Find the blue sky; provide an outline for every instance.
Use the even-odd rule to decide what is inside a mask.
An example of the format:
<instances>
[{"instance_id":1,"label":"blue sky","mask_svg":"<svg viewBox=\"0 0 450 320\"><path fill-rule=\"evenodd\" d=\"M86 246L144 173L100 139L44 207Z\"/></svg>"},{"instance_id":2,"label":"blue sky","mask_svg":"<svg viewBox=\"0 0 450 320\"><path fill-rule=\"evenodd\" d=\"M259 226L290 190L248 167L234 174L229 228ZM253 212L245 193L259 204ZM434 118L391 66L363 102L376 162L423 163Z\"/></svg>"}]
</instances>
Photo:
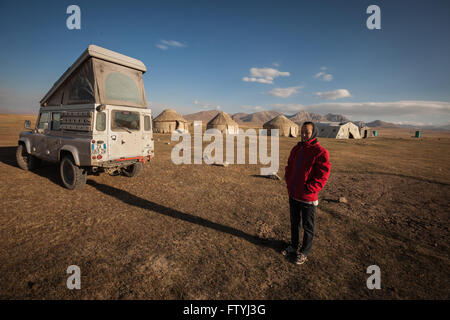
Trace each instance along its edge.
<instances>
[{"instance_id":1,"label":"blue sky","mask_svg":"<svg viewBox=\"0 0 450 320\"><path fill-rule=\"evenodd\" d=\"M446 125L450 123L450 40L450 1L367 1L361 0L317 1L191 1L41 1L29 3L22 1L0 1L0 31L2 47L0 51L0 112L37 112L38 102L57 79L76 59L89 44L95 44L142 60L149 70L144 76L147 98L156 114L166 107L173 107L182 114L218 108L229 113L277 110L290 115L301 110L320 113L332 112L344 114L353 120L381 120L404 123ZM66 26L66 9L73 3L81 8L81 30L68 30ZM377 4L381 10L381 30L369 30L366 26L367 6Z\"/></svg>"}]
</instances>

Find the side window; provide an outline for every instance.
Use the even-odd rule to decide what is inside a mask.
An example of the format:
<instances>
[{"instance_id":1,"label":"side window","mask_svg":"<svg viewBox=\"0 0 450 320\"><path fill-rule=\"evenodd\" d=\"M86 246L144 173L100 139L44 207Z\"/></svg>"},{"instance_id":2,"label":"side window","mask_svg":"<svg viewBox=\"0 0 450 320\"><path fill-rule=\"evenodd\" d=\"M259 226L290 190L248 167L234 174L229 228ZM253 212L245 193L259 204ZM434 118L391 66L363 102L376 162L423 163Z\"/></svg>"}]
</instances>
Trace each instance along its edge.
<instances>
[{"instance_id":1,"label":"side window","mask_svg":"<svg viewBox=\"0 0 450 320\"><path fill-rule=\"evenodd\" d=\"M74 82L73 83L69 93L69 101L76 103L89 102L93 102L94 100L94 92L92 84L90 83L88 77L78 76Z\"/></svg>"},{"instance_id":2,"label":"side window","mask_svg":"<svg viewBox=\"0 0 450 320\"><path fill-rule=\"evenodd\" d=\"M42 129L45 130L49 129L50 117L51 113L49 112L42 112L39 118L38 129Z\"/></svg>"},{"instance_id":3,"label":"side window","mask_svg":"<svg viewBox=\"0 0 450 320\"><path fill-rule=\"evenodd\" d=\"M99 131L104 131L106 128L106 113L104 112L98 112L96 116L96 130Z\"/></svg>"},{"instance_id":4,"label":"side window","mask_svg":"<svg viewBox=\"0 0 450 320\"><path fill-rule=\"evenodd\" d=\"M52 121L51 130L56 131L62 130L60 128L61 117L61 113L60 112L56 112L52 114Z\"/></svg>"},{"instance_id":5,"label":"side window","mask_svg":"<svg viewBox=\"0 0 450 320\"><path fill-rule=\"evenodd\" d=\"M150 131L151 129L151 121L150 116L144 116L144 130L146 131Z\"/></svg>"}]
</instances>

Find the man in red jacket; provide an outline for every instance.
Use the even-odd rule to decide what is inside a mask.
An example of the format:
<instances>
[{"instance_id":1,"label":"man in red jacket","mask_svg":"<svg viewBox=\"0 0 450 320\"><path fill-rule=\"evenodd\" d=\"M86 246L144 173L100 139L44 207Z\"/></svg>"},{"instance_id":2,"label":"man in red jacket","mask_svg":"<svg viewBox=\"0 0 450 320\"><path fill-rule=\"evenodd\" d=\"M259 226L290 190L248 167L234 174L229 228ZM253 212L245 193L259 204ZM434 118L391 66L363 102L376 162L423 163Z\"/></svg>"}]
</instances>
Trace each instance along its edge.
<instances>
[{"instance_id":1,"label":"man in red jacket","mask_svg":"<svg viewBox=\"0 0 450 320\"><path fill-rule=\"evenodd\" d=\"M329 177L331 166L329 160L329 152L319 144L317 137L318 132L316 126L311 122L306 122L302 125L301 132L301 141L291 151L285 171L285 178L289 195L291 230L291 244L281 252L284 256L295 255L295 264L302 264L307 260L307 256L311 250L314 233L314 218L316 206L318 205L318 193L325 185ZM302 222L304 233L302 245L300 249L300 253L297 255L299 243L300 223Z\"/></svg>"}]
</instances>

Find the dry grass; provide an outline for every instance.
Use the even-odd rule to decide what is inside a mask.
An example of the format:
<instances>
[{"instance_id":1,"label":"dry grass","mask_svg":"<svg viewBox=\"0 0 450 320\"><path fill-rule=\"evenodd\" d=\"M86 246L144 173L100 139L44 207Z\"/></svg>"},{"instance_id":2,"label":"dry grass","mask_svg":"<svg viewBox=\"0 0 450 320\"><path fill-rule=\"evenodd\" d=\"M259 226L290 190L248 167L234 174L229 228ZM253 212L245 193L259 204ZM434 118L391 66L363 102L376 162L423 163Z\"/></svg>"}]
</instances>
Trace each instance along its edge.
<instances>
[{"instance_id":1,"label":"dry grass","mask_svg":"<svg viewBox=\"0 0 450 320\"><path fill-rule=\"evenodd\" d=\"M321 194L316 221L316 236L310 258L305 265L296 266L284 259L278 252L289 239L289 221L288 200L284 182L258 177L260 165L232 165L225 167L202 165L174 165L169 159L174 142L167 146L170 136L155 135L156 157L137 178L102 176L90 177L84 190L70 191L61 187L55 165L48 164L33 172L22 171L15 165L14 150L24 119L12 115L0 117L0 191L2 195L0 215L0 298L51 299L133 299L343 299L402 298L449 299L449 280L448 213L450 209L450 134L443 132L430 134L421 139L408 138L400 129L398 139L393 131L379 138L350 141L319 139L331 154L332 172L329 182ZM81 267L83 289L71 291L66 288L66 268L73 263ZM373 264L379 265L382 273L382 289L373 291L366 289L366 268ZM298 141L292 138L280 138L280 172L282 176L289 151ZM347 204L337 202L339 195L348 198Z\"/></svg>"}]
</instances>

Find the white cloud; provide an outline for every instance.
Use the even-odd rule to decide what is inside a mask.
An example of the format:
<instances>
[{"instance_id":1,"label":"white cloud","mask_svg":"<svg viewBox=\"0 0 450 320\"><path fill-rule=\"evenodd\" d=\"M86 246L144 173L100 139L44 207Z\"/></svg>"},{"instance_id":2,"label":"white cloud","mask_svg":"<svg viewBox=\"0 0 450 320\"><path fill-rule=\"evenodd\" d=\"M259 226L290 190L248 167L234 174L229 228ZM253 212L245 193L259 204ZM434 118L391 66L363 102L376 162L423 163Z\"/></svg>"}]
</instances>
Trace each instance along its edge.
<instances>
[{"instance_id":1,"label":"white cloud","mask_svg":"<svg viewBox=\"0 0 450 320\"><path fill-rule=\"evenodd\" d=\"M157 47L163 50L167 50L168 48L168 46L161 44L156 44L156 48Z\"/></svg>"},{"instance_id":2,"label":"white cloud","mask_svg":"<svg viewBox=\"0 0 450 320\"><path fill-rule=\"evenodd\" d=\"M334 100L348 97L352 97L351 96L350 92L346 89L337 89L337 90L325 92L315 92L314 94L318 97L322 99L329 100Z\"/></svg>"},{"instance_id":3,"label":"white cloud","mask_svg":"<svg viewBox=\"0 0 450 320\"><path fill-rule=\"evenodd\" d=\"M172 40L166 41L168 40L161 40L161 43L165 44L164 45L176 47L185 47L186 45L181 43L177 41Z\"/></svg>"},{"instance_id":4,"label":"white cloud","mask_svg":"<svg viewBox=\"0 0 450 320\"><path fill-rule=\"evenodd\" d=\"M323 66L323 67L320 68L320 70L323 70L315 74L314 78L317 79L321 79L321 80L329 82L333 80L333 75L329 73L326 73L327 68Z\"/></svg>"},{"instance_id":5,"label":"white cloud","mask_svg":"<svg viewBox=\"0 0 450 320\"><path fill-rule=\"evenodd\" d=\"M273 66L278 67L280 66L280 63L276 62L273 62Z\"/></svg>"},{"instance_id":6,"label":"white cloud","mask_svg":"<svg viewBox=\"0 0 450 320\"><path fill-rule=\"evenodd\" d=\"M250 76L252 77L243 77L242 80L246 82L257 82L261 83L272 84L274 79L281 76L290 76L290 72L282 72L276 69L272 68L256 68L254 67L250 69Z\"/></svg>"},{"instance_id":7,"label":"white cloud","mask_svg":"<svg viewBox=\"0 0 450 320\"><path fill-rule=\"evenodd\" d=\"M193 103L196 105L200 104L199 103L199 102L196 98Z\"/></svg>"},{"instance_id":8,"label":"white cloud","mask_svg":"<svg viewBox=\"0 0 450 320\"><path fill-rule=\"evenodd\" d=\"M301 104L275 104L272 106L274 110L285 114L293 114L303 110L307 107Z\"/></svg>"},{"instance_id":9,"label":"white cloud","mask_svg":"<svg viewBox=\"0 0 450 320\"><path fill-rule=\"evenodd\" d=\"M273 80L275 78L281 76L290 76L290 72L282 72L276 69L272 68L251 68L250 70L250 74L255 77L261 77Z\"/></svg>"},{"instance_id":10,"label":"white cloud","mask_svg":"<svg viewBox=\"0 0 450 320\"><path fill-rule=\"evenodd\" d=\"M294 94L297 94L302 87L303 86L295 86L293 87L281 88L277 88L273 89L270 91L269 92L270 95L279 97L286 98Z\"/></svg>"},{"instance_id":11,"label":"white cloud","mask_svg":"<svg viewBox=\"0 0 450 320\"><path fill-rule=\"evenodd\" d=\"M352 102L348 103L330 102L314 104L307 106L299 104L276 104L272 106L276 110L282 112L296 112L304 110L321 114L333 113L336 114L342 114L351 117L370 117L376 119L391 117L407 117L413 119L407 121L427 122L426 118L435 117L442 119L448 119L450 116L450 102L436 101L425 101L403 100L405 101L383 102ZM401 122L406 120L397 120ZM419 119L414 119L414 117Z\"/></svg>"},{"instance_id":12,"label":"white cloud","mask_svg":"<svg viewBox=\"0 0 450 320\"><path fill-rule=\"evenodd\" d=\"M241 79L245 82L256 82L269 84L273 84L273 81L271 80L266 79L262 78L248 77L244 77Z\"/></svg>"},{"instance_id":13,"label":"white cloud","mask_svg":"<svg viewBox=\"0 0 450 320\"><path fill-rule=\"evenodd\" d=\"M420 126L431 125L433 124L429 122L429 123L418 122L410 121L392 121L392 123L400 125L405 125Z\"/></svg>"},{"instance_id":14,"label":"white cloud","mask_svg":"<svg viewBox=\"0 0 450 320\"><path fill-rule=\"evenodd\" d=\"M186 47L186 44L184 44L174 40L160 40L160 42L155 46L163 50L167 50L170 47Z\"/></svg>"},{"instance_id":15,"label":"white cloud","mask_svg":"<svg viewBox=\"0 0 450 320\"><path fill-rule=\"evenodd\" d=\"M318 78L326 74L324 73L326 72L321 71L323 72L319 72L313 77L317 79Z\"/></svg>"},{"instance_id":16,"label":"white cloud","mask_svg":"<svg viewBox=\"0 0 450 320\"><path fill-rule=\"evenodd\" d=\"M244 105L246 106L241 106L241 108L245 110L250 111L257 112L266 110L262 107L260 106L256 106Z\"/></svg>"}]
</instances>

